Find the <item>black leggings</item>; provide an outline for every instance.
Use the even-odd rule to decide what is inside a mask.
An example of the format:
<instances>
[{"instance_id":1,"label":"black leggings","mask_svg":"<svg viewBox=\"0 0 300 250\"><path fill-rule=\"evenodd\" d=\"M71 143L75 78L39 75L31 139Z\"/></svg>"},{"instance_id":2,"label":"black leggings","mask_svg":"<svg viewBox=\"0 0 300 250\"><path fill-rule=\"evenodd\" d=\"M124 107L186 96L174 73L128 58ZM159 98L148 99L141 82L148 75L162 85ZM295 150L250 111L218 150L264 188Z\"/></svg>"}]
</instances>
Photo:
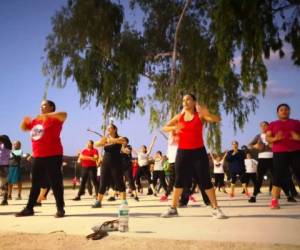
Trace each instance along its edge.
<instances>
[{"instance_id":1,"label":"black leggings","mask_svg":"<svg viewBox=\"0 0 300 250\"><path fill-rule=\"evenodd\" d=\"M129 186L132 191L136 190L136 189L133 176L133 171L131 165L124 173L124 175L127 179L129 183Z\"/></svg>"},{"instance_id":2,"label":"black leggings","mask_svg":"<svg viewBox=\"0 0 300 250\"><path fill-rule=\"evenodd\" d=\"M146 166L141 166L137 169L136 178L135 176L136 180L136 183L138 188L141 189L141 184L140 179L143 175L147 180L150 188L151 180L151 176L150 169L149 165L144 165Z\"/></svg>"},{"instance_id":3,"label":"black leggings","mask_svg":"<svg viewBox=\"0 0 300 250\"><path fill-rule=\"evenodd\" d=\"M300 151L295 151L293 152L279 152L281 153L274 152L273 159L274 168L273 173L273 184L274 186L283 187L285 186L290 187L291 183L291 174L290 167L296 177L298 182L299 182L300 178Z\"/></svg>"},{"instance_id":4,"label":"black leggings","mask_svg":"<svg viewBox=\"0 0 300 250\"><path fill-rule=\"evenodd\" d=\"M213 187L210 176L209 169L209 161L205 147L201 148L188 150L184 149L178 149L177 152L175 164L175 188L181 188L190 186L192 181L193 176L200 189L206 190Z\"/></svg>"},{"instance_id":5,"label":"black leggings","mask_svg":"<svg viewBox=\"0 0 300 250\"><path fill-rule=\"evenodd\" d=\"M117 156L119 155L105 153L103 158L103 162L101 168L101 179L99 189L99 193L103 195L106 191L111 185L116 189L114 190L121 192L125 192L126 190L125 184L123 176L123 171L121 159L121 156Z\"/></svg>"},{"instance_id":6,"label":"black leggings","mask_svg":"<svg viewBox=\"0 0 300 250\"><path fill-rule=\"evenodd\" d=\"M264 176L269 170L271 175L270 186L272 182L273 170L273 158L260 158L258 159L257 172L257 181L255 186L253 195L256 196L260 191L261 186L262 186Z\"/></svg>"},{"instance_id":7,"label":"black leggings","mask_svg":"<svg viewBox=\"0 0 300 250\"><path fill-rule=\"evenodd\" d=\"M240 181L243 185L245 182L245 172L242 172L230 171L231 182L232 184L236 184L237 179L238 177Z\"/></svg>"},{"instance_id":8,"label":"black leggings","mask_svg":"<svg viewBox=\"0 0 300 250\"><path fill-rule=\"evenodd\" d=\"M167 186L165 178L165 174L163 170L159 171L155 170L157 171L153 171L153 184L154 188L155 188L157 184L157 181L159 178L160 184L164 189L166 193L167 191Z\"/></svg>"},{"instance_id":9,"label":"black leggings","mask_svg":"<svg viewBox=\"0 0 300 250\"><path fill-rule=\"evenodd\" d=\"M33 209L33 208L40 193L40 189L45 182L49 181L50 187L52 188L53 192L56 202L57 209L63 209L64 205L64 196L63 177L61 169L62 161L62 156L52 156L50 157L43 157L33 158L32 165L32 175L31 186L28 203L26 207L29 209Z\"/></svg>"},{"instance_id":10,"label":"black leggings","mask_svg":"<svg viewBox=\"0 0 300 250\"><path fill-rule=\"evenodd\" d=\"M167 188L166 196L170 195L170 194L173 190L174 185L175 181L175 163L169 163L169 180Z\"/></svg>"},{"instance_id":11,"label":"black leggings","mask_svg":"<svg viewBox=\"0 0 300 250\"><path fill-rule=\"evenodd\" d=\"M250 180L252 181L254 187L257 186L257 174L255 173L245 173L245 182L248 187Z\"/></svg>"},{"instance_id":12,"label":"black leggings","mask_svg":"<svg viewBox=\"0 0 300 250\"><path fill-rule=\"evenodd\" d=\"M215 173L214 176L215 181L214 186L220 188L220 187L224 187L225 186L224 179L224 175L225 177L224 173Z\"/></svg>"},{"instance_id":13,"label":"black leggings","mask_svg":"<svg viewBox=\"0 0 300 250\"><path fill-rule=\"evenodd\" d=\"M94 167L82 167L81 172L81 177L82 177L79 190L78 192L78 196L84 195L85 191L86 184L88 180L89 178L93 183L95 190L96 195L99 188L99 184L97 180L97 168L96 166Z\"/></svg>"}]
</instances>

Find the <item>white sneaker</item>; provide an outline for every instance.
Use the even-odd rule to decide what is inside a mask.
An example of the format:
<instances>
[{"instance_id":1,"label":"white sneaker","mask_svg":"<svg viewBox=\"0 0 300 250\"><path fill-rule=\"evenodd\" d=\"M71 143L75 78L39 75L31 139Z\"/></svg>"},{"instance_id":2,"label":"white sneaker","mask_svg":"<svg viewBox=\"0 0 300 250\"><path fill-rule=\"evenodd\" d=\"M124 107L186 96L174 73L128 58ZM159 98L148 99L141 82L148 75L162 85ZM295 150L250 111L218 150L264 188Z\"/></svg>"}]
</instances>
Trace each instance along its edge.
<instances>
[{"instance_id":1,"label":"white sneaker","mask_svg":"<svg viewBox=\"0 0 300 250\"><path fill-rule=\"evenodd\" d=\"M160 217L165 218L175 217L178 216L178 213L176 208L174 208L170 207L167 211L161 214Z\"/></svg>"},{"instance_id":2,"label":"white sneaker","mask_svg":"<svg viewBox=\"0 0 300 250\"><path fill-rule=\"evenodd\" d=\"M216 209L212 209L212 217L216 219L224 219L228 218L222 211L220 208L214 208Z\"/></svg>"}]
</instances>

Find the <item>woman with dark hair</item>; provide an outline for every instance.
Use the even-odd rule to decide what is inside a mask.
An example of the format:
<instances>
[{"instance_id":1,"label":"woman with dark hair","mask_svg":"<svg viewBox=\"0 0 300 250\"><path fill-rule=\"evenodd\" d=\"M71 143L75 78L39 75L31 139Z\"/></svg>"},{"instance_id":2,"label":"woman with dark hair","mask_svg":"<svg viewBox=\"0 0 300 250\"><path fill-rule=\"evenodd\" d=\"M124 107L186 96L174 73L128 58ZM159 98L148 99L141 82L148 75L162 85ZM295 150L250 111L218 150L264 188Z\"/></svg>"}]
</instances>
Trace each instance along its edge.
<instances>
[{"instance_id":1,"label":"woman with dark hair","mask_svg":"<svg viewBox=\"0 0 300 250\"><path fill-rule=\"evenodd\" d=\"M126 140L118 135L117 128L114 124L110 124L107 128L107 136L103 136L99 141L95 142L95 147L104 147L104 153L102 161L101 170L101 179L97 199L95 203L92 207L95 208L99 208L103 205L101 203L104 195L107 189L113 183L116 190L120 192L122 200L126 200L126 189L124 180L123 176L123 172L121 152L122 145L126 143Z\"/></svg>"},{"instance_id":2,"label":"woman with dark hair","mask_svg":"<svg viewBox=\"0 0 300 250\"><path fill-rule=\"evenodd\" d=\"M7 179L8 169L9 165L10 153L12 149L12 144L8 136L6 135L1 135L0 138L0 178L1 186L3 193L3 199L0 205L8 205L7 198L8 200L8 184Z\"/></svg>"},{"instance_id":3,"label":"woman with dark hair","mask_svg":"<svg viewBox=\"0 0 300 250\"><path fill-rule=\"evenodd\" d=\"M279 205L278 201L281 190L284 186L288 186L291 179L291 170L296 177L299 182L300 180L300 120L290 119L290 109L289 105L285 104L280 104L277 108L277 112L278 120L274 121L270 123L267 129L266 136L267 141L272 145L273 159L273 179L272 198L270 206L271 209L278 209Z\"/></svg>"},{"instance_id":4,"label":"woman with dark hair","mask_svg":"<svg viewBox=\"0 0 300 250\"><path fill-rule=\"evenodd\" d=\"M124 137L125 141L125 145L124 143L121 150L122 159L122 163L124 171L124 175L127 179L129 183L129 187L131 192L131 196L137 201L139 201L134 181L132 163L132 148L130 144L129 146L129 139L126 137Z\"/></svg>"},{"instance_id":5,"label":"woman with dark hair","mask_svg":"<svg viewBox=\"0 0 300 250\"><path fill-rule=\"evenodd\" d=\"M197 104L196 99L193 95L189 94L183 97L183 111L170 120L163 129L166 132L170 132L174 131L178 136L178 147L175 164L175 186L173 194L173 198L171 207L167 211L160 216L163 217L169 217L178 216L177 209L178 201L184 187L189 187L193 176L199 186L199 187L204 189L210 201L212 208L212 217L220 219L226 217L218 206L214 189L211 180L209 170L209 159L204 145L203 136L203 122L219 122L221 117L211 114L206 107L201 107Z\"/></svg>"},{"instance_id":6,"label":"woman with dark hair","mask_svg":"<svg viewBox=\"0 0 300 250\"><path fill-rule=\"evenodd\" d=\"M56 112L56 108L55 103L49 100L44 100L41 104L40 113L36 118L32 119L29 116L24 118L21 124L21 129L25 131L30 131L32 143L33 160L32 161L32 172L31 187L28 202L25 208L21 212L14 214L18 217L35 215L33 208L35 205L40 192L40 188L49 181L51 187L56 201L57 212L55 215L56 218L63 217L65 213L64 208L64 197L63 178L61 169L63 153L63 148L61 143L60 136L63 124L67 117L67 112Z\"/></svg>"}]
</instances>

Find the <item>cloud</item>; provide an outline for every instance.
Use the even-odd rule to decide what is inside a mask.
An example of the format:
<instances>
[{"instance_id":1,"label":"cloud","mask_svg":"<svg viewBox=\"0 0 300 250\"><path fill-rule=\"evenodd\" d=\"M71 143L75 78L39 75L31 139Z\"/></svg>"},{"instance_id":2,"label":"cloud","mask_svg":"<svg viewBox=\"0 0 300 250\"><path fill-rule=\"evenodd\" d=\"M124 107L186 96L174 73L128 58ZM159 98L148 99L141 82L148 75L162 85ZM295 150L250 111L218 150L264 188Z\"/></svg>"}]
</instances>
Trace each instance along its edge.
<instances>
[{"instance_id":1,"label":"cloud","mask_svg":"<svg viewBox=\"0 0 300 250\"><path fill-rule=\"evenodd\" d=\"M266 96L273 99L284 98L288 98L296 96L295 90L291 88L285 87L281 84L274 80L269 80L267 83Z\"/></svg>"}]
</instances>

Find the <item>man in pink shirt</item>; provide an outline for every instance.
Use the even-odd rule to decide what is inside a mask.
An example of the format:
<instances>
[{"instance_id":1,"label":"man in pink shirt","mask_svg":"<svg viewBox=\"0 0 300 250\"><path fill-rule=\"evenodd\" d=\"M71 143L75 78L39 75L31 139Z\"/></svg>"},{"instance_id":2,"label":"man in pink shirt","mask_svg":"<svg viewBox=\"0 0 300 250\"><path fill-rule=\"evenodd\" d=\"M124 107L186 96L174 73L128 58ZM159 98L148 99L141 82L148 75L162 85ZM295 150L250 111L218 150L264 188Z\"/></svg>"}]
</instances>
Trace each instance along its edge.
<instances>
[{"instance_id":1,"label":"man in pink shirt","mask_svg":"<svg viewBox=\"0 0 300 250\"><path fill-rule=\"evenodd\" d=\"M282 186L286 185L290 178L291 172L290 173L290 167L299 181L300 179L300 121L298 120L290 119L290 107L286 104L280 104L277 108L277 114L279 119L270 123L266 134L267 140L272 146L272 150L274 154L273 159L274 168L273 177L272 200L270 206L271 209L278 209L279 207L278 200Z\"/></svg>"}]
</instances>

